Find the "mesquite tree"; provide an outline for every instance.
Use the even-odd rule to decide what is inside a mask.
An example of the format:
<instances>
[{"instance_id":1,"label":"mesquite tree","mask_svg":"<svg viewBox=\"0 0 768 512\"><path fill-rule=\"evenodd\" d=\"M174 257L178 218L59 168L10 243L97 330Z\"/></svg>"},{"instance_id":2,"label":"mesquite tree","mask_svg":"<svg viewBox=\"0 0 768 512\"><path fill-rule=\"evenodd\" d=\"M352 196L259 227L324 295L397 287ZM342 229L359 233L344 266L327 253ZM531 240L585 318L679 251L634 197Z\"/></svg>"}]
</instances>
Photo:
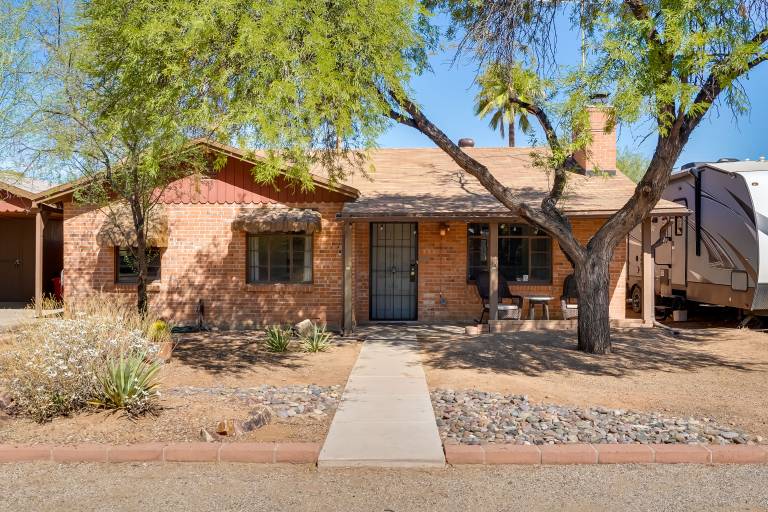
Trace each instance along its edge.
<instances>
[{"instance_id":1,"label":"mesquite tree","mask_svg":"<svg viewBox=\"0 0 768 512\"><path fill-rule=\"evenodd\" d=\"M588 138L573 144L572 136L585 133L583 120L572 114L570 132L559 133L546 105L521 98L511 100L539 121L552 154L543 164L553 175L551 189L538 207L525 204L491 174L486 167L452 142L407 95L392 92L391 97L398 107L392 116L399 122L418 129L454 159L456 163L479 180L508 209L553 236L572 264L580 296L578 324L578 348L591 353L610 352L609 301L609 263L615 248L650 212L664 192L674 165L695 129L713 106L722 103L739 114L747 111L750 102L737 81L768 58L768 2L725 1L673 2L658 0L590 1L574 2L515 0L484 2L444 0L432 4L450 10L454 22L466 32L460 46L482 62L533 60L531 55L538 59L540 72L545 75L548 62L556 62L554 22L559 12L568 12L583 34L590 57L582 69L566 74L561 102L568 110L585 103L592 93L608 92L615 123L632 123L644 117L652 119L657 140L653 156L631 199L602 225L585 246L575 239L570 223L560 208L570 173L582 171L571 156L573 149L587 145Z\"/></svg>"},{"instance_id":2,"label":"mesquite tree","mask_svg":"<svg viewBox=\"0 0 768 512\"><path fill-rule=\"evenodd\" d=\"M155 45L144 46L141 39L131 39L125 11L119 16L105 16L100 10L111 6L60 0L31 0L11 3L18 13L13 33L0 23L0 42L4 37L14 41L12 47L25 49L25 58L14 66L14 116L9 122L12 154L0 152L0 162L4 156L30 162L29 171L55 173L77 181L73 193L75 201L100 212L105 218L105 237L114 246L127 250L128 262L136 276L136 307L144 315L148 308L147 286L149 257L156 248L149 247L153 230L161 229L161 205L164 192L178 178L199 175L222 162L209 159L199 147L190 144L190 138L212 135L223 118L200 92L206 85L191 78L184 84L175 83L165 71L188 56L159 30L152 35ZM143 61L132 67L122 60L133 51L141 51ZM151 11L154 2L134 2L136 11ZM118 40L119 46L103 44L109 39Z\"/></svg>"}]
</instances>

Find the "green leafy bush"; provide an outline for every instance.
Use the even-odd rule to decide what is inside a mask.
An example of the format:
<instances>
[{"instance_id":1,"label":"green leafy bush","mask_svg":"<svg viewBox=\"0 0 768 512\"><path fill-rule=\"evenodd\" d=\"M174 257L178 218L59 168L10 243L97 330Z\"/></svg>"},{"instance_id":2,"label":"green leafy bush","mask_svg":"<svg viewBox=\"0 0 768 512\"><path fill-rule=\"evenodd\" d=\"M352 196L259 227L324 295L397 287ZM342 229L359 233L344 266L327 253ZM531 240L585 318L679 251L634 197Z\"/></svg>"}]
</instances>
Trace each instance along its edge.
<instances>
[{"instance_id":1,"label":"green leafy bush","mask_svg":"<svg viewBox=\"0 0 768 512\"><path fill-rule=\"evenodd\" d=\"M171 340L171 326L166 322L162 320L156 320L150 324L147 330L147 339L156 343L160 343Z\"/></svg>"},{"instance_id":2,"label":"green leafy bush","mask_svg":"<svg viewBox=\"0 0 768 512\"><path fill-rule=\"evenodd\" d=\"M121 410L132 416L136 416L157 411L159 407L157 388L159 384L158 375L161 366L157 361L148 360L146 354L135 352L108 361L104 372L99 378L100 385L96 397L88 401L91 405L101 408L116 410Z\"/></svg>"},{"instance_id":3,"label":"green leafy bush","mask_svg":"<svg viewBox=\"0 0 768 512\"><path fill-rule=\"evenodd\" d=\"M302 337L302 346L304 351L313 353L325 351L331 346L329 342L331 335L331 333L327 331L325 326L313 325L311 329Z\"/></svg>"},{"instance_id":4,"label":"green leafy bush","mask_svg":"<svg viewBox=\"0 0 768 512\"><path fill-rule=\"evenodd\" d=\"M271 352L284 352L288 350L290 342L291 334L290 328L284 328L278 325L274 325L266 328L266 347Z\"/></svg>"}]
</instances>

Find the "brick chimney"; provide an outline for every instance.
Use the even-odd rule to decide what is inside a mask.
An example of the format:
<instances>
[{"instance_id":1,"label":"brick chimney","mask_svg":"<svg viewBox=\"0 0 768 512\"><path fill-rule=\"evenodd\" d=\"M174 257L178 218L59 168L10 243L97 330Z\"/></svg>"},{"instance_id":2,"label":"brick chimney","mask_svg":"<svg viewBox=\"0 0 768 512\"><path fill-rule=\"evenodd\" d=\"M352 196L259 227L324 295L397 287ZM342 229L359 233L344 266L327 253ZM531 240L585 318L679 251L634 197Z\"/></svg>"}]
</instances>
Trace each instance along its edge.
<instances>
[{"instance_id":1,"label":"brick chimney","mask_svg":"<svg viewBox=\"0 0 768 512\"><path fill-rule=\"evenodd\" d=\"M594 174L597 169L601 173L612 175L616 175L616 136L615 127L611 126L606 132L609 123L610 107L603 104L594 104L587 107L592 141L586 150L580 150L574 153L574 158L586 171L588 175Z\"/></svg>"}]
</instances>

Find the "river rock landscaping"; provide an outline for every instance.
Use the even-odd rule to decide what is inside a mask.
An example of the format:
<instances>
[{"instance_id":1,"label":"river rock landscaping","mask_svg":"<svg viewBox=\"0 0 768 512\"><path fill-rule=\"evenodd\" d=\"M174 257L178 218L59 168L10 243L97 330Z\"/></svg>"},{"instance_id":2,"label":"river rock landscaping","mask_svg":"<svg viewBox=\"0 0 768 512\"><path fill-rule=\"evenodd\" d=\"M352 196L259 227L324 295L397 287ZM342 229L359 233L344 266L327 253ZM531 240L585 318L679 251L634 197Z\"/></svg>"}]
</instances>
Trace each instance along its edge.
<instances>
[{"instance_id":1,"label":"river rock landscaping","mask_svg":"<svg viewBox=\"0 0 768 512\"><path fill-rule=\"evenodd\" d=\"M528 397L521 395L508 395L472 390L437 389L430 393L440 435L446 444L475 444L498 443L524 444L601 443L687 443L748 444L763 443L762 437L751 435L733 427L720 425L710 418L676 418L654 413L597 407L583 408L549 404L537 404L529 402Z\"/></svg>"}]
</instances>

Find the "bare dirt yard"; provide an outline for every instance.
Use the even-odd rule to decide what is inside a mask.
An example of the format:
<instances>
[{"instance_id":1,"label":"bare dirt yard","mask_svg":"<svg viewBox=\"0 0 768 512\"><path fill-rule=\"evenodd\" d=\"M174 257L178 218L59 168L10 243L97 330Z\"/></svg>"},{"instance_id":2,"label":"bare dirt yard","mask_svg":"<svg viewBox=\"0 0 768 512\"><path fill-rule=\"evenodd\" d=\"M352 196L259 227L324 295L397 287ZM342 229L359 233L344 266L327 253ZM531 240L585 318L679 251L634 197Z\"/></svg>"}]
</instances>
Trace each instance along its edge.
<instances>
[{"instance_id":1,"label":"bare dirt yard","mask_svg":"<svg viewBox=\"0 0 768 512\"><path fill-rule=\"evenodd\" d=\"M656 411L679 417L706 417L737 426L754 435L768 437L768 334L757 331L707 327L703 328L682 328L679 338L659 329L613 332L613 353L603 356L584 354L576 350L576 335L571 332L526 332L468 337L457 333L455 329L438 329L416 335L422 342L424 368L430 389L472 389L509 394L528 395L532 401L588 407L599 406L646 411Z\"/></svg>"},{"instance_id":2,"label":"bare dirt yard","mask_svg":"<svg viewBox=\"0 0 768 512\"><path fill-rule=\"evenodd\" d=\"M218 422L229 418L245 420L256 405L267 403L275 413L272 422L256 430L233 437L224 437L219 440L256 441L291 440L320 441L324 439L350 371L357 357L360 345L356 343L336 345L321 353L303 353L296 348L286 353L270 353L264 348L261 332L210 332L176 335L177 343L171 361L161 369L161 410L158 415L131 419L119 413L86 412L70 417L57 418L48 423L38 424L29 419L0 415L0 443L17 442L73 443L88 442L124 443L166 441L199 441L202 427L214 433Z\"/></svg>"}]
</instances>

